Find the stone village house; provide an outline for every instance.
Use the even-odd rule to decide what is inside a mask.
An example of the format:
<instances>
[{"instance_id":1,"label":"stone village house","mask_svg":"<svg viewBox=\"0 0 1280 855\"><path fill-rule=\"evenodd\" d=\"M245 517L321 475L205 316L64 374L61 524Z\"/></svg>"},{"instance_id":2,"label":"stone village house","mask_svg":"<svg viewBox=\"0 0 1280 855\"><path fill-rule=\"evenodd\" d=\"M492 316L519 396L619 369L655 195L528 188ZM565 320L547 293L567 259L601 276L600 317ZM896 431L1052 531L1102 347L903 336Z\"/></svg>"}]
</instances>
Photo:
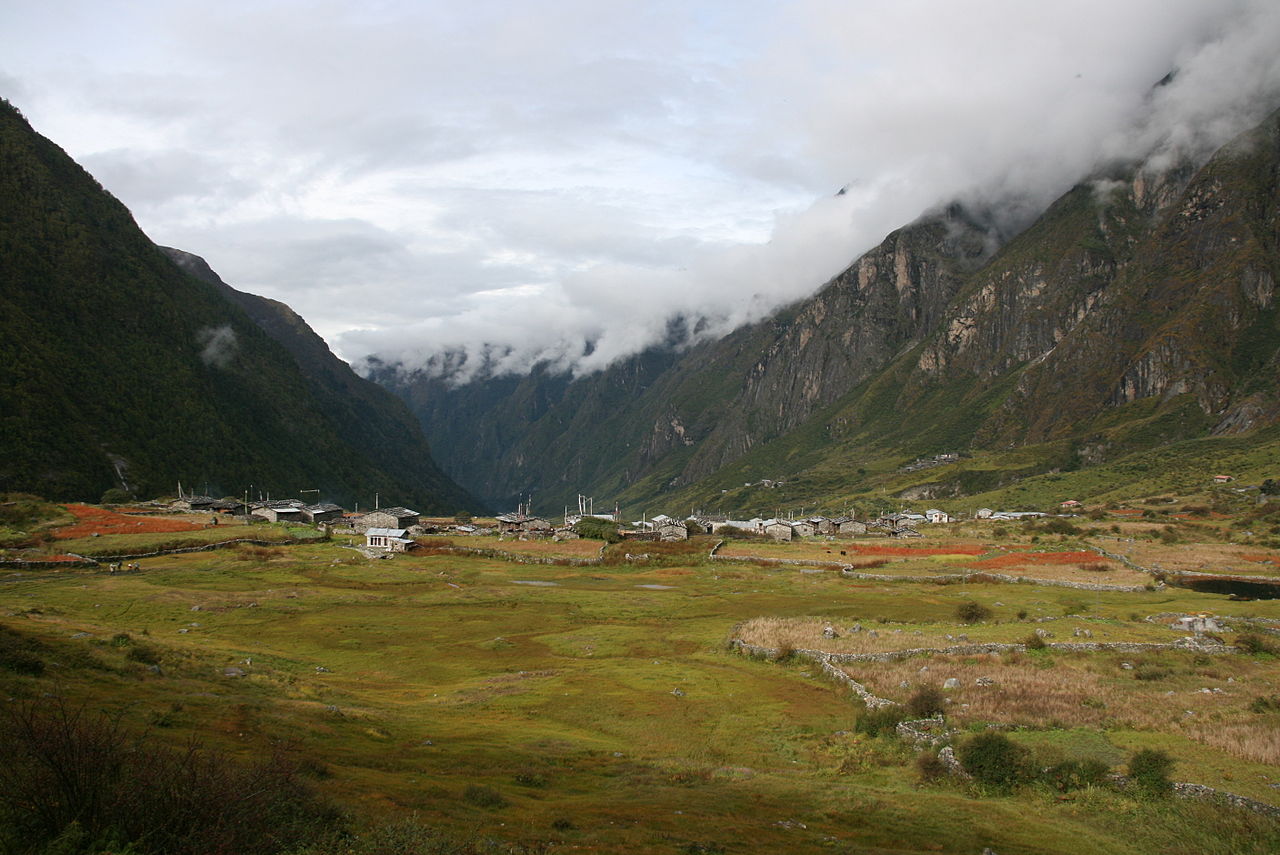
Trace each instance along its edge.
<instances>
[{"instance_id":1,"label":"stone village house","mask_svg":"<svg viewBox=\"0 0 1280 855\"><path fill-rule=\"evenodd\" d=\"M390 528L372 527L365 530L366 542L366 547L392 552L405 552L414 544L413 540L407 537L407 530L400 528Z\"/></svg>"},{"instance_id":2,"label":"stone village house","mask_svg":"<svg viewBox=\"0 0 1280 855\"><path fill-rule=\"evenodd\" d=\"M418 524L420 519L419 512L402 507L380 508L354 519L351 526L358 532L364 532L371 528L382 528L405 529Z\"/></svg>"}]
</instances>

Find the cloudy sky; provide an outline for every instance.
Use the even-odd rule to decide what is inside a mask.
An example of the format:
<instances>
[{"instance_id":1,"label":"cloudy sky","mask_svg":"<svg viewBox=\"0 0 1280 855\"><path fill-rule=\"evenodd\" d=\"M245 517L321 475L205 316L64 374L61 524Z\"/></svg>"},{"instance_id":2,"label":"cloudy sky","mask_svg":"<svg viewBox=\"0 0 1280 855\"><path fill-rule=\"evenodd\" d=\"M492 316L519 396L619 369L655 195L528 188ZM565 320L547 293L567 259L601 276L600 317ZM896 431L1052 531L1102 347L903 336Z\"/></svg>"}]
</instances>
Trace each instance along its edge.
<instances>
[{"instance_id":1,"label":"cloudy sky","mask_svg":"<svg viewBox=\"0 0 1280 855\"><path fill-rule=\"evenodd\" d=\"M936 204L957 198L1036 208L1107 158L1216 145L1275 106L1280 84L1280 4L1269 0L968 0L535 0L405 1L6 0L0 7L0 92L127 204L153 240L200 254L235 287L289 302L348 360L371 354L416 365L445 349L499 354L499 365L516 371L541 357L587 371L654 341L672 313L703 318L721 332L811 292L886 234ZM1179 76L1153 96L1151 85L1176 66Z\"/></svg>"}]
</instances>

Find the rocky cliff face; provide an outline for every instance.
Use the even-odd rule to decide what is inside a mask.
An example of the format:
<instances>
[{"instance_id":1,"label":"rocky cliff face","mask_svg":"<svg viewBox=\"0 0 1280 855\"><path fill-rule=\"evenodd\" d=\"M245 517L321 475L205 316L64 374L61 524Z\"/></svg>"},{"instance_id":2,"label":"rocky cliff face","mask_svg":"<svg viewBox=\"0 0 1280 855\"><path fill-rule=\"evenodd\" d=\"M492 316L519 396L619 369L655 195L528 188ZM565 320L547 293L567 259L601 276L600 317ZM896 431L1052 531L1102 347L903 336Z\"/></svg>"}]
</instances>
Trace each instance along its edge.
<instances>
[{"instance_id":1,"label":"rocky cliff face","mask_svg":"<svg viewBox=\"0 0 1280 855\"><path fill-rule=\"evenodd\" d=\"M397 390L444 442L475 443L448 471L491 497L531 489L556 503L579 491L647 499L689 487L745 459L767 461L776 477L834 466L838 458L869 447L905 456L931 452L1012 447L1069 438L1094 462L1117 449L1211 431L1243 431L1280 418L1274 379L1280 349L1274 291L1280 268L1276 211L1280 146L1275 116L1208 160L1156 172L1137 166L1117 167L1070 190L1028 228L1009 240L957 205L893 233L806 301L719 340L683 350L656 350L577 381L538 372L522 379L498 378L454 389L424 378L399 378ZM1117 429L1137 402L1182 408L1172 426L1156 433Z\"/></svg>"}]
</instances>

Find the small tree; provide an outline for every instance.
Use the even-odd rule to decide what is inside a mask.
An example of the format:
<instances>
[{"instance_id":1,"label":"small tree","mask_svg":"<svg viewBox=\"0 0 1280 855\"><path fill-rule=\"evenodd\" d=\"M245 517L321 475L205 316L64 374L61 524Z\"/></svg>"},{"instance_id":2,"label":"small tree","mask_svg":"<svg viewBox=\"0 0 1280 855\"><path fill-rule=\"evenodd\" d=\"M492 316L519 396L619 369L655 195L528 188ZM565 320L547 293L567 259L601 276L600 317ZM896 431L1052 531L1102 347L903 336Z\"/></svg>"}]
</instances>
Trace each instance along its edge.
<instances>
[{"instance_id":1,"label":"small tree","mask_svg":"<svg viewBox=\"0 0 1280 855\"><path fill-rule=\"evenodd\" d=\"M455 513L454 518L455 523L459 525L466 525L472 522L473 518L472 514L466 510L460 510Z\"/></svg>"},{"instance_id":2,"label":"small tree","mask_svg":"<svg viewBox=\"0 0 1280 855\"><path fill-rule=\"evenodd\" d=\"M992 610L988 607L974 601L966 601L956 606L956 616L959 621L966 624L973 624L988 620L993 616Z\"/></svg>"},{"instance_id":3,"label":"small tree","mask_svg":"<svg viewBox=\"0 0 1280 855\"><path fill-rule=\"evenodd\" d=\"M1005 734L993 731L987 731L974 736L960 747L958 758L963 768L981 785L998 792L1009 792L1029 777L1029 752L1009 739Z\"/></svg>"},{"instance_id":4,"label":"small tree","mask_svg":"<svg viewBox=\"0 0 1280 855\"><path fill-rule=\"evenodd\" d=\"M1170 774L1174 763L1173 759L1164 751L1156 749L1143 749L1138 751L1130 758L1128 766L1130 780L1141 794L1153 797L1167 796L1171 790Z\"/></svg>"},{"instance_id":5,"label":"small tree","mask_svg":"<svg viewBox=\"0 0 1280 855\"><path fill-rule=\"evenodd\" d=\"M941 690L933 686L925 686L916 691L906 703L907 710L910 714L919 718L927 718L944 712L946 704L945 696Z\"/></svg>"}]
</instances>

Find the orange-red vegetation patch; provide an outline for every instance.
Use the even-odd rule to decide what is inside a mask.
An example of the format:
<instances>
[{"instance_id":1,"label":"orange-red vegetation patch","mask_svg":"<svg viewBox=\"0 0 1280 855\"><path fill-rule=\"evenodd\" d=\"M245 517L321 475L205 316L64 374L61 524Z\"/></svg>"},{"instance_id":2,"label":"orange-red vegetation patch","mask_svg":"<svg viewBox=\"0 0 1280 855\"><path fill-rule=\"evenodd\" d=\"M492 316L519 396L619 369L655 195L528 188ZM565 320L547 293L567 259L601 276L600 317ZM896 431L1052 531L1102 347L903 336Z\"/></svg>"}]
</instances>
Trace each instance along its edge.
<instances>
[{"instance_id":1,"label":"orange-red vegetation patch","mask_svg":"<svg viewBox=\"0 0 1280 855\"><path fill-rule=\"evenodd\" d=\"M1014 552L974 562L968 566L983 568L995 568L1032 565L1080 564L1097 564L1106 563L1107 559L1093 551L1070 551L1066 552Z\"/></svg>"},{"instance_id":2,"label":"orange-red vegetation patch","mask_svg":"<svg viewBox=\"0 0 1280 855\"><path fill-rule=\"evenodd\" d=\"M979 555L989 551L989 547L973 544L959 544L941 547L924 547L918 548L853 544L846 549L862 555L881 555L903 557L924 557L936 555Z\"/></svg>"},{"instance_id":3,"label":"orange-red vegetation patch","mask_svg":"<svg viewBox=\"0 0 1280 855\"><path fill-rule=\"evenodd\" d=\"M1242 554L1241 558L1247 561L1256 562L1270 562L1274 564L1280 564L1280 554L1270 553L1251 553L1247 554Z\"/></svg>"},{"instance_id":4,"label":"orange-red vegetation patch","mask_svg":"<svg viewBox=\"0 0 1280 855\"><path fill-rule=\"evenodd\" d=\"M86 537L96 533L101 535L112 534L165 533L199 530L205 526L183 520L133 516L85 505L71 504L64 507L78 520L73 524L57 529L54 534L57 539L72 539Z\"/></svg>"}]
</instances>

